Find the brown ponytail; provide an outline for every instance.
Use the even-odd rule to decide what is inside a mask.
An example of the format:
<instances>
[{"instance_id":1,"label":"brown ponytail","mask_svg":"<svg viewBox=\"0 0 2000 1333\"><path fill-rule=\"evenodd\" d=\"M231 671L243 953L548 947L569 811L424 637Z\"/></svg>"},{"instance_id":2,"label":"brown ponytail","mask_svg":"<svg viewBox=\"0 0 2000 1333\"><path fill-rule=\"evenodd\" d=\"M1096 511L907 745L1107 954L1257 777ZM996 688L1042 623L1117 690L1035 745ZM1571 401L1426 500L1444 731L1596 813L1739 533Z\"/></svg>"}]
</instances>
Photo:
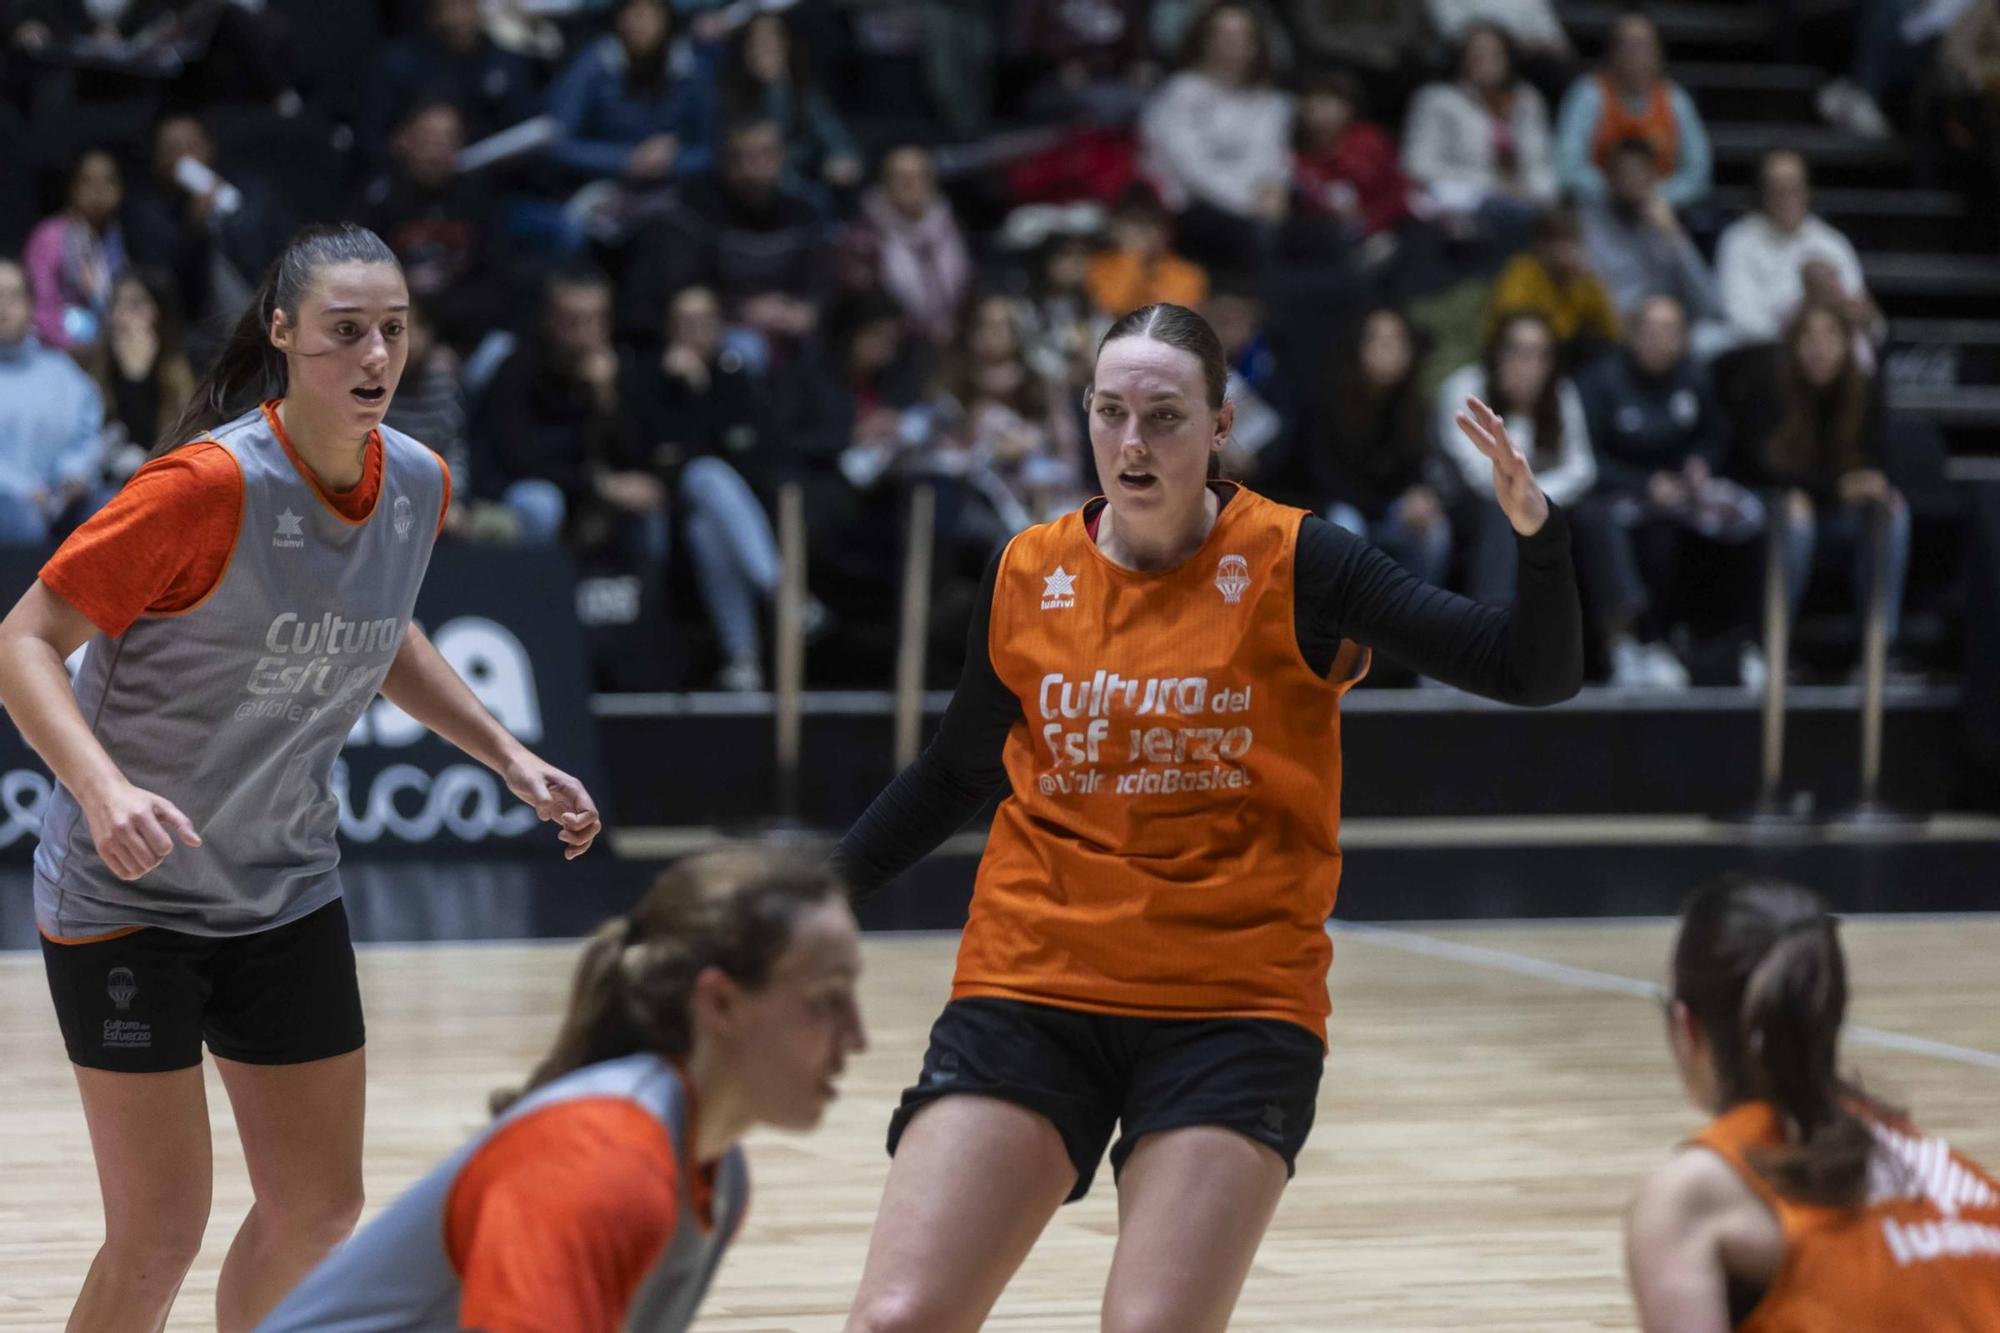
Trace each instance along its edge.
<instances>
[{"instance_id":1,"label":"brown ponytail","mask_svg":"<svg viewBox=\"0 0 2000 1333\"><path fill-rule=\"evenodd\" d=\"M1815 893L1781 881L1732 877L1695 892L1684 909L1674 963L1675 996L1686 1004L1711 1046L1718 1083L1725 1105L1761 1098L1782 1116L1786 1144L1756 1157L1752 1163L1783 1195L1801 1202L1848 1207L1863 1198L1875 1138L1855 1107L1872 1107L1893 1116L1838 1073L1838 1038L1847 1000L1845 968L1835 920Z\"/></svg>"},{"instance_id":2,"label":"brown ponytail","mask_svg":"<svg viewBox=\"0 0 2000 1333\"><path fill-rule=\"evenodd\" d=\"M643 1052L684 1059L693 1045L692 997L697 976L712 965L749 990L763 986L791 939L793 923L801 913L829 901L845 901L846 887L824 864L801 855L747 845L727 847L687 857L665 870L631 912L604 923L588 941L574 975L568 1006L553 1045L521 1089L494 1092L489 1105L497 1115L528 1093L584 1066Z\"/></svg>"},{"instance_id":3,"label":"brown ponytail","mask_svg":"<svg viewBox=\"0 0 2000 1333\"><path fill-rule=\"evenodd\" d=\"M349 262L399 264L392 250L373 232L356 224L312 225L295 234L265 272L252 300L235 323L213 366L200 378L186 407L154 444L148 456L158 457L202 436L269 398L283 395L287 386L286 358L270 340L273 313L283 311L290 322L297 323L299 304L325 266Z\"/></svg>"}]
</instances>

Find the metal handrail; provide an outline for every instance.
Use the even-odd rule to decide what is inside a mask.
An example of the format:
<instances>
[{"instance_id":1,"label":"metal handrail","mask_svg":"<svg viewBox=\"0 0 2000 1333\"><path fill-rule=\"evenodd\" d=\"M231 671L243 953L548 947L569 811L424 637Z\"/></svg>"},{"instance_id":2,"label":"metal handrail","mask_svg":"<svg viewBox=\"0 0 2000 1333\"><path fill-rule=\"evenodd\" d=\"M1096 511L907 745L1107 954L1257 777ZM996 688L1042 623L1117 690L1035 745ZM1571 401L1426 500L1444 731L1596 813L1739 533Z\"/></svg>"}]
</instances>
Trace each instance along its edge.
<instances>
[{"instance_id":1,"label":"metal handrail","mask_svg":"<svg viewBox=\"0 0 2000 1333\"><path fill-rule=\"evenodd\" d=\"M805 533L803 490L797 481L788 481L780 489L778 500L780 572L775 611L774 727L776 780L775 803L777 816L783 820L796 820L798 809L804 679Z\"/></svg>"},{"instance_id":2,"label":"metal handrail","mask_svg":"<svg viewBox=\"0 0 2000 1333\"><path fill-rule=\"evenodd\" d=\"M1785 552L1784 495L1774 495L1767 504L1763 644L1766 673L1763 696L1760 779L1755 809L1774 813L1782 809L1781 787L1783 774L1790 623L1784 564Z\"/></svg>"},{"instance_id":3,"label":"metal handrail","mask_svg":"<svg viewBox=\"0 0 2000 1333\"><path fill-rule=\"evenodd\" d=\"M901 599L895 673L894 765L898 772L916 760L920 743L935 537L936 488L928 481L920 483L911 491L902 576Z\"/></svg>"}]
</instances>

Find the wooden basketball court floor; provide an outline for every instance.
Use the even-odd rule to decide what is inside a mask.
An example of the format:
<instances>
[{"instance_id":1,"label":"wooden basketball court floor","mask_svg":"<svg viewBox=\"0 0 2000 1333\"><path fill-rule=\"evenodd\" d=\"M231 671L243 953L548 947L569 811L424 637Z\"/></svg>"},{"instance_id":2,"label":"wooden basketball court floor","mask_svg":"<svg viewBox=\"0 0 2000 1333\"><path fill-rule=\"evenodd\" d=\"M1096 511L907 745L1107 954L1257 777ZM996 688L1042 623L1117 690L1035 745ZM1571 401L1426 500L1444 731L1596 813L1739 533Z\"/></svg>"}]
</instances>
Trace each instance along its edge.
<instances>
[{"instance_id":1,"label":"wooden basketball court floor","mask_svg":"<svg viewBox=\"0 0 2000 1333\"><path fill-rule=\"evenodd\" d=\"M1652 987L1662 977L1670 923L1622 922L1337 927L1331 1052L1313 1135L1250 1277L1233 1327L1245 1330L1576 1330L1632 1327L1620 1260L1619 1215L1635 1179L1700 1122L1673 1082ZM818 1135L752 1139L753 1212L697 1327L719 1333L838 1329L858 1275L886 1164L881 1137L894 1097L915 1072L928 1026L946 993L955 938L947 935L871 936L863 997L872 1039ZM360 957L371 1035L366 1178L372 1212L475 1129L488 1090L519 1078L551 1033L576 945L572 944L367 946ZM1845 931L1856 994L1847 1060L1875 1089L1914 1108L1921 1122L1987 1162L2000 1162L2000 917L1853 917ZM0 1327L58 1329L101 1233L88 1141L35 953L0 955ZM992 1316L991 1329L1091 1330L1117 1227L1108 1172L1087 1200L1062 1210ZM214 1274L249 1196L224 1098L210 1074L218 1178L208 1240L168 1327L210 1328Z\"/></svg>"}]
</instances>

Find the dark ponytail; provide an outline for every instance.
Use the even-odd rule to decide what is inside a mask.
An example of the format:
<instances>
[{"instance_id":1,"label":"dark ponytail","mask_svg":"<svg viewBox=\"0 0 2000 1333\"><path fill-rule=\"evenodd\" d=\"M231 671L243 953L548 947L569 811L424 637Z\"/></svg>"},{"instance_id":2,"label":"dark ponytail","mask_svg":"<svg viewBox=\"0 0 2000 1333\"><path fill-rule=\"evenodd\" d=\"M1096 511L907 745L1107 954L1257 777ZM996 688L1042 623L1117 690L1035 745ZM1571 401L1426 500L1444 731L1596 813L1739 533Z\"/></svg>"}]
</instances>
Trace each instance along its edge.
<instances>
[{"instance_id":1,"label":"dark ponytail","mask_svg":"<svg viewBox=\"0 0 2000 1333\"><path fill-rule=\"evenodd\" d=\"M1732 877L1697 891L1684 909L1674 963L1675 997L1685 1003L1710 1044L1720 1093L1726 1106L1757 1099L1769 1102L1782 1118L1785 1146L1754 1156L1752 1164L1788 1199L1844 1207L1862 1200L1875 1138L1856 1107L1895 1116L1838 1073L1838 1039L1847 1001L1845 968L1835 920L1815 893L1781 881Z\"/></svg>"},{"instance_id":2,"label":"dark ponytail","mask_svg":"<svg viewBox=\"0 0 2000 1333\"><path fill-rule=\"evenodd\" d=\"M608 920L588 941L574 975L569 1003L554 1043L521 1089L494 1092L489 1105L498 1115L527 1093L588 1065L644 1051L683 1060L694 1044L692 1000L696 978L712 965L749 990L762 987L791 940L794 922L801 913L830 901L846 901L845 885L822 862L799 854L745 845L688 856L665 870L631 913Z\"/></svg>"},{"instance_id":3,"label":"dark ponytail","mask_svg":"<svg viewBox=\"0 0 2000 1333\"><path fill-rule=\"evenodd\" d=\"M300 300L311 290L322 268L340 263L398 263L393 251L373 232L356 224L312 225L295 234L265 272L253 298L235 324L210 370L200 379L185 409L154 445L149 456L158 457L200 437L269 398L285 394L288 373L284 356L270 341L273 313L283 310L288 321L296 325Z\"/></svg>"}]
</instances>

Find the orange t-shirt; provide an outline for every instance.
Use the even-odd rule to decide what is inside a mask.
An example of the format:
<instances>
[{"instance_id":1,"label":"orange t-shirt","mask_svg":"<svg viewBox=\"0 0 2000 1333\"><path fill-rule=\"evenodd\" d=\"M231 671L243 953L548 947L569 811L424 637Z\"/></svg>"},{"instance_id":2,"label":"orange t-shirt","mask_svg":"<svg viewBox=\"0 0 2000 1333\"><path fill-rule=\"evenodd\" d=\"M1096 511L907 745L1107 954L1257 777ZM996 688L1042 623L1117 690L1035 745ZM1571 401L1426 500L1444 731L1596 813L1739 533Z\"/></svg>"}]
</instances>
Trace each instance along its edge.
<instances>
[{"instance_id":1,"label":"orange t-shirt","mask_svg":"<svg viewBox=\"0 0 2000 1333\"><path fill-rule=\"evenodd\" d=\"M1636 113L1629 110L1609 76L1598 75L1601 109L1591 146L1592 161L1601 171L1607 166L1612 148L1626 140L1636 138L1647 140L1656 152L1656 173L1663 179L1673 174L1678 160L1678 131L1668 84L1663 78L1655 82L1644 108Z\"/></svg>"},{"instance_id":2,"label":"orange t-shirt","mask_svg":"<svg viewBox=\"0 0 2000 1333\"><path fill-rule=\"evenodd\" d=\"M1115 318L1146 305L1165 302L1191 307L1200 306L1208 294L1208 276L1202 267L1171 254L1149 265L1137 253L1114 249L1091 258L1087 271L1086 287L1096 308Z\"/></svg>"},{"instance_id":3,"label":"orange t-shirt","mask_svg":"<svg viewBox=\"0 0 2000 1333\"><path fill-rule=\"evenodd\" d=\"M236 544L245 488L239 466L225 447L212 441L195 441L144 464L112 499L69 537L40 571L40 580L110 637L120 637L140 615L175 615L195 608L219 585ZM345 492L329 491L297 454L279 422L275 400L264 407L268 421L297 469L326 506L348 523L363 523L372 513L381 488L383 455L380 436L371 432L366 448L362 479ZM440 531L451 501L450 475L440 457L445 482Z\"/></svg>"},{"instance_id":4,"label":"orange t-shirt","mask_svg":"<svg viewBox=\"0 0 2000 1333\"><path fill-rule=\"evenodd\" d=\"M1260 1017L1292 1021L1324 1036L1331 943L1324 929L1338 890L1339 697L1366 668L1366 650L1343 647L1328 678L1315 674L1299 650L1293 607L1293 555L1303 513L1238 488L1198 552L1172 571L1140 572L1119 567L1100 552L1080 511L1016 535L1002 557L994 587L988 646L996 674L1023 706L1003 749L1011 789L990 830L958 959L953 996L996 996L1098 1012L1156 1017Z\"/></svg>"},{"instance_id":5,"label":"orange t-shirt","mask_svg":"<svg viewBox=\"0 0 2000 1333\"><path fill-rule=\"evenodd\" d=\"M1752 1155L1785 1143L1778 1115L1768 1103L1751 1101L1723 1114L1692 1141L1722 1157L1771 1210L1784 1232L1784 1259L1760 1302L1738 1327L1740 1333L1819 1333L1836 1328L1869 1333L1969 1333L2000 1328L2000 1183L1938 1139L1921 1136L1910 1126L1870 1122L1878 1141L1869 1198L1863 1207L1844 1209L1798 1203L1784 1198L1751 1164Z\"/></svg>"},{"instance_id":6,"label":"orange t-shirt","mask_svg":"<svg viewBox=\"0 0 2000 1333\"><path fill-rule=\"evenodd\" d=\"M489 1333L590 1333L623 1329L629 1305L679 1225L676 1184L681 1171L667 1126L627 1097L589 1097L557 1102L502 1127L462 1165L447 1202L445 1248L462 1285L459 1323ZM713 1174L694 1170L688 1183L704 1227Z\"/></svg>"}]
</instances>

